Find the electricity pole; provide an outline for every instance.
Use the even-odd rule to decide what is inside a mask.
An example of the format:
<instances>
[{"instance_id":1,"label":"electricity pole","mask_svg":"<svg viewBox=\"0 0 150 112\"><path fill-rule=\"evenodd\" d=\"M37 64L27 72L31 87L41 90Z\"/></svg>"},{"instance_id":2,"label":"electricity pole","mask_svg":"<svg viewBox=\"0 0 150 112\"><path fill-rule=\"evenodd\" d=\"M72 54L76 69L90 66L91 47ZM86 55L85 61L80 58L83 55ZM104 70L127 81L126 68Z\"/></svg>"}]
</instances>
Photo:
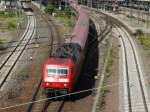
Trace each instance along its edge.
<instances>
[{"instance_id":1,"label":"electricity pole","mask_svg":"<svg viewBox=\"0 0 150 112\"><path fill-rule=\"evenodd\" d=\"M133 5L133 1L131 0L130 3L131 8L130 13L130 17L131 19L130 19L132 23L132 12Z\"/></svg>"},{"instance_id":2,"label":"electricity pole","mask_svg":"<svg viewBox=\"0 0 150 112\"><path fill-rule=\"evenodd\" d=\"M147 6L148 9L147 14L147 30L149 26L149 13L150 9L149 8L150 6L148 1Z\"/></svg>"},{"instance_id":3,"label":"electricity pole","mask_svg":"<svg viewBox=\"0 0 150 112\"><path fill-rule=\"evenodd\" d=\"M92 9L92 0L90 0L90 6Z\"/></svg>"},{"instance_id":4,"label":"electricity pole","mask_svg":"<svg viewBox=\"0 0 150 112\"><path fill-rule=\"evenodd\" d=\"M100 9L100 0L98 0L98 9Z\"/></svg>"},{"instance_id":5,"label":"electricity pole","mask_svg":"<svg viewBox=\"0 0 150 112\"><path fill-rule=\"evenodd\" d=\"M138 1L138 17L137 15L138 19L137 17L138 21L138 25L139 25L139 21L140 9L140 1Z\"/></svg>"}]
</instances>

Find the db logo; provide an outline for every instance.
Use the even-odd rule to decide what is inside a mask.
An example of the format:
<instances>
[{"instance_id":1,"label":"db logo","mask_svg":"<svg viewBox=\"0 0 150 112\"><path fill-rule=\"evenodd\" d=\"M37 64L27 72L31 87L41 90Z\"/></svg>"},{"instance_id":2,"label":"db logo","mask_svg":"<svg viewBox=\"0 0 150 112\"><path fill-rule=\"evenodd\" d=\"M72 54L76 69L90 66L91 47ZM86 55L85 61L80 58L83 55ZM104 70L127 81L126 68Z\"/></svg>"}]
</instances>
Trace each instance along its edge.
<instances>
[{"instance_id":1,"label":"db logo","mask_svg":"<svg viewBox=\"0 0 150 112\"><path fill-rule=\"evenodd\" d=\"M56 82L59 82L59 79L58 78L54 78L55 83Z\"/></svg>"}]
</instances>

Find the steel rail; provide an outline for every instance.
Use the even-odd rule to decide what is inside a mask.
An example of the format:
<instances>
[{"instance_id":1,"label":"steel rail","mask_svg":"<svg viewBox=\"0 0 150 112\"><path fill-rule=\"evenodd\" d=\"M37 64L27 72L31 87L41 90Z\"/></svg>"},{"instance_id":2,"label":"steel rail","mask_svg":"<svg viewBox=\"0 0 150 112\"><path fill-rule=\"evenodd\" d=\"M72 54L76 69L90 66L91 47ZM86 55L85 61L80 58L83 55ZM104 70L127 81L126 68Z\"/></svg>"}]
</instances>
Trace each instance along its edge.
<instances>
[{"instance_id":1,"label":"steel rail","mask_svg":"<svg viewBox=\"0 0 150 112\"><path fill-rule=\"evenodd\" d=\"M32 98L31 96L30 102L31 102L26 109L26 112L30 112L34 103L34 102L36 98L36 96L38 92L42 82L42 80L41 78L38 82L37 86L34 92Z\"/></svg>"},{"instance_id":2,"label":"steel rail","mask_svg":"<svg viewBox=\"0 0 150 112\"><path fill-rule=\"evenodd\" d=\"M124 40L122 38L122 36L120 37L123 44L125 55L125 61L126 73L127 83L126 81L127 85L127 90L128 98L129 112L132 112L131 99L130 89L129 80L129 74L128 67L127 54L127 48L126 48ZM117 28L115 28L119 34L120 36L121 34ZM114 26L115 26L115 25L114 24Z\"/></svg>"},{"instance_id":3,"label":"steel rail","mask_svg":"<svg viewBox=\"0 0 150 112\"><path fill-rule=\"evenodd\" d=\"M103 20L100 20L99 21L99 16L97 16L97 13L96 13L92 11L90 13L92 14L90 15L93 19L94 17L95 22L98 23L98 24L99 29L97 30L101 32L97 35L101 36L100 35L102 34L100 33L104 31L104 29L107 29L106 28L107 26L109 24L105 23L108 24L105 26L106 27L102 30L101 25L102 27L102 22L100 22ZM106 22L106 20L103 19L104 22L105 21Z\"/></svg>"},{"instance_id":4,"label":"steel rail","mask_svg":"<svg viewBox=\"0 0 150 112\"><path fill-rule=\"evenodd\" d=\"M112 24L107 19L105 19L105 17L103 17L103 19L105 19L106 22L106 25L105 28L102 30L100 34L98 34L98 39L99 39L99 42L102 42L109 33L111 31L112 28ZM99 16L93 16L93 15L91 15L92 17L95 18L95 21L97 21L98 24L99 24L99 28L101 26L101 22L97 20L98 17L98 19L101 18ZM91 13L93 13L94 12L95 14L98 14L98 12L91 10ZM88 10L87 8L83 7ZM102 18L102 17L101 17ZM100 29L101 29L101 28Z\"/></svg>"},{"instance_id":5,"label":"steel rail","mask_svg":"<svg viewBox=\"0 0 150 112\"><path fill-rule=\"evenodd\" d=\"M40 112L45 112L47 108L51 102L51 100L47 100L47 102L46 100Z\"/></svg>"},{"instance_id":6,"label":"steel rail","mask_svg":"<svg viewBox=\"0 0 150 112\"><path fill-rule=\"evenodd\" d=\"M139 68L140 70L140 65L138 63L137 55L135 49L133 45L133 43L130 38L126 32L124 28L122 28L120 24L118 24L116 20L113 20L109 19L112 23L113 21L113 25L116 26L122 30L122 33L123 31L126 36L132 48L133 53L136 66L136 68L138 75L138 79L140 86L140 88L143 100L143 104L145 109L145 112L148 112L149 111L148 106L148 101L146 99L147 94L145 90L144 92L144 84L142 82L141 74ZM107 16L107 14L101 13L103 15ZM132 108L132 107L133 106L129 107ZM132 112L132 110L129 111ZM121 38L122 40L122 35ZM129 79L128 82L129 84ZM129 102L131 102L130 100Z\"/></svg>"},{"instance_id":7,"label":"steel rail","mask_svg":"<svg viewBox=\"0 0 150 112\"><path fill-rule=\"evenodd\" d=\"M143 86L142 81L141 78L142 80L140 73L140 72L139 68L140 70L139 66L138 61L135 51L135 50L131 41L129 37L125 31L123 31L125 30L121 28L124 33L128 39L132 48L133 52L136 65L136 69L137 69L139 81L141 91L143 100L145 111L148 112L148 107L145 95L144 88L144 84Z\"/></svg>"},{"instance_id":8,"label":"steel rail","mask_svg":"<svg viewBox=\"0 0 150 112\"><path fill-rule=\"evenodd\" d=\"M57 38L58 43L58 47L59 46L61 42L60 41L60 36L56 27L52 20L51 20L47 14L43 12L38 8L34 5L33 6L34 9L39 11L39 13L42 17L48 24L47 23L48 27L52 30L50 30L51 33L50 34L52 38L52 41L55 41L54 40L53 36L54 38L54 31ZM50 52L50 56L53 54L51 54L53 50L53 47L51 47ZM54 45L52 43L54 42L52 42L51 45Z\"/></svg>"},{"instance_id":9,"label":"steel rail","mask_svg":"<svg viewBox=\"0 0 150 112\"><path fill-rule=\"evenodd\" d=\"M22 36L22 37L18 43L15 47L7 57L0 66L0 70L4 67L7 62L16 51L18 47L20 47L21 44L24 40L26 36L26 35L28 32L31 24L30 17L28 17L28 24L26 29L23 35Z\"/></svg>"},{"instance_id":10,"label":"steel rail","mask_svg":"<svg viewBox=\"0 0 150 112\"><path fill-rule=\"evenodd\" d=\"M27 41L22 49L22 52L21 50L19 54L16 59L17 60L14 60L12 67L11 65L6 75L1 77L4 77L0 83L0 87L1 89L3 85L10 74L15 66L22 55L27 47L35 32L35 19L33 16L33 20L34 24L33 23L34 28L33 26L33 32L32 30L31 35L28 40L29 41ZM25 36L24 39L28 33L28 31L31 31L29 29L31 28L29 28L27 31L27 33L25 33ZM14 51L10 57L13 57L11 56L15 54L15 51ZM6 61L7 62L8 62L10 58ZM21 43L19 45L23 43L21 41ZM16 49L20 47L18 45L18 47Z\"/></svg>"},{"instance_id":11,"label":"steel rail","mask_svg":"<svg viewBox=\"0 0 150 112\"><path fill-rule=\"evenodd\" d=\"M141 77L139 69L139 65L137 60L138 60L136 55L135 50L131 41L129 37L122 27L121 27L117 24L116 23L117 27L118 27L123 31L127 38L130 43L131 47L132 47L132 51L133 53L136 66L136 68L138 75L138 80L140 85L140 89L142 96L143 103L145 110L145 112L148 112L148 107L145 96L144 90L143 87L144 89L141 79ZM129 112L132 112L132 106L131 99L132 95L131 97L130 93L128 93L129 97L129 101L130 99L129 104ZM128 92L130 92L129 88L130 89L129 83L130 83L129 79L129 75L127 80L128 86ZM121 35L121 38L124 44L124 42L123 37ZM129 67L127 66L129 63L130 62L126 63L127 68ZM124 45L125 49L126 49L126 48ZM127 52L126 50L125 52ZM127 56L126 57L127 59Z\"/></svg>"},{"instance_id":12,"label":"steel rail","mask_svg":"<svg viewBox=\"0 0 150 112\"><path fill-rule=\"evenodd\" d=\"M98 38L97 38L99 42L101 43L110 32L112 28L112 25L108 23L107 23L105 27L102 31L98 36ZM99 25L100 28L101 23L95 19ZM93 42L96 38L95 38L89 43L93 43ZM93 16L91 17L97 18L97 16ZM99 17L98 16L98 18L99 18Z\"/></svg>"},{"instance_id":13,"label":"steel rail","mask_svg":"<svg viewBox=\"0 0 150 112\"><path fill-rule=\"evenodd\" d=\"M39 111L42 112L46 112L48 107L52 102L52 101L48 99L49 100L46 100L41 110ZM61 112L63 107L65 103L65 101L59 101L58 103L60 104L57 104L57 110L56 108L55 112Z\"/></svg>"},{"instance_id":14,"label":"steel rail","mask_svg":"<svg viewBox=\"0 0 150 112\"><path fill-rule=\"evenodd\" d=\"M56 112L61 112L63 107L65 103L65 101L61 101L60 104L57 109Z\"/></svg>"},{"instance_id":15,"label":"steel rail","mask_svg":"<svg viewBox=\"0 0 150 112\"><path fill-rule=\"evenodd\" d=\"M138 58L135 48L131 39L127 33L126 32L124 28L121 28L123 27L119 24L118 24L116 20L112 20L111 18L106 18L109 20L107 21L113 23L113 25L117 31L118 33L118 34L122 35L118 29L117 28L117 27L120 28L120 29L125 35L127 39L128 40L132 50L134 58L136 68L138 80L140 87L138 88L140 88L142 100L143 104L142 104L144 108L144 112L148 112L149 111L148 102L147 95L146 90L144 90L145 87L142 81L143 80L142 78L142 74L140 70L140 66L138 62L139 61ZM127 49L125 43L125 41L121 35L120 39L121 38L123 45L125 54L126 72L127 83L128 103L128 111L130 112L134 111L132 105L131 98L132 100L131 96L132 97L130 92L131 92L129 84L130 84L130 82L129 78L130 78L128 69L129 63L127 59ZM107 14L101 13L103 15L106 17L107 17Z\"/></svg>"}]
</instances>

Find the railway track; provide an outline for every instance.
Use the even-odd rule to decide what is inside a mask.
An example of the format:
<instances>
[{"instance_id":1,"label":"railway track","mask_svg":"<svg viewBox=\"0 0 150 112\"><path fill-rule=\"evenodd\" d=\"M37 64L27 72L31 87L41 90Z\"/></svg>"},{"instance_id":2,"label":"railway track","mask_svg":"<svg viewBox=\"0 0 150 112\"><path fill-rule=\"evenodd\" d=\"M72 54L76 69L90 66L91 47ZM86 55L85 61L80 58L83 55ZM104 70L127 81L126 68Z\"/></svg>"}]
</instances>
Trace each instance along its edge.
<instances>
[{"instance_id":1,"label":"railway track","mask_svg":"<svg viewBox=\"0 0 150 112\"><path fill-rule=\"evenodd\" d=\"M129 112L149 112L150 110L150 106L148 102L149 102L144 80L142 70L139 62L137 53L133 42L130 36L125 30L125 29L117 25L113 25L115 26L116 33L118 34L119 40L120 41L123 55L123 60L124 64L123 65L123 69L124 89L124 97L123 110Z\"/></svg>"},{"instance_id":2,"label":"railway track","mask_svg":"<svg viewBox=\"0 0 150 112\"><path fill-rule=\"evenodd\" d=\"M103 17L99 15L98 14L98 13L93 12L95 11L89 11L92 13L90 15L92 20L93 17L93 21L94 21L97 28L96 28L98 31L97 30L98 34L97 35L99 43L101 43L111 31L112 29L112 24L109 22ZM104 25L106 23L105 27L103 24L102 26L102 21L105 21ZM94 38L92 42L89 42L91 43L95 40Z\"/></svg>"},{"instance_id":3,"label":"railway track","mask_svg":"<svg viewBox=\"0 0 150 112\"><path fill-rule=\"evenodd\" d=\"M126 112L148 112L150 111L150 107L149 103L148 96L145 84L143 73L140 63L139 57L133 41L130 35L121 25L116 22L118 21L112 20L110 17L109 19L109 23L110 21L113 25L114 31L118 36L118 38L121 44L122 54L123 68L122 66L123 82L123 102L121 106L123 111ZM103 14L104 16L108 18L106 14Z\"/></svg>"},{"instance_id":4,"label":"railway track","mask_svg":"<svg viewBox=\"0 0 150 112\"><path fill-rule=\"evenodd\" d=\"M99 19L99 15L94 12L90 12L90 17L93 21L95 23L96 29L97 30L97 35L100 35L101 33L104 32L107 27L108 24L106 22L104 19L101 18L101 19ZM107 25L106 25L107 24Z\"/></svg>"},{"instance_id":5,"label":"railway track","mask_svg":"<svg viewBox=\"0 0 150 112\"><path fill-rule=\"evenodd\" d=\"M40 112L46 112L50 111L53 112L51 111L56 112L61 112L63 107L65 103L65 101L60 101L56 103L55 101L54 104L52 104L53 102L50 100L48 100L46 101L45 102L42 109L41 108ZM51 104L50 108L49 106L50 104ZM49 109L47 108L49 107Z\"/></svg>"},{"instance_id":6,"label":"railway track","mask_svg":"<svg viewBox=\"0 0 150 112\"><path fill-rule=\"evenodd\" d=\"M13 49L12 51L8 53L8 55L4 59L1 65L0 66L0 89L2 89L2 87L7 80L7 79L10 75L18 61L26 49L29 43L33 37L36 29L36 20L34 16L28 16L28 21L27 30L26 28L25 32L21 38L19 42L17 42L17 44Z\"/></svg>"},{"instance_id":7,"label":"railway track","mask_svg":"<svg viewBox=\"0 0 150 112\"><path fill-rule=\"evenodd\" d=\"M34 11L38 14L40 14L43 19L44 20L45 20L50 30L49 29L50 34L50 38L51 38L49 54L50 56L53 55L53 51L55 51L55 49L59 46L61 42L60 40L60 36L57 30L55 25L54 25L52 20L48 17L48 15L44 13L34 5L33 6ZM34 101L39 97L41 97L40 93L41 95L40 91L42 91L40 87L41 87L42 79L43 78L41 78L38 83L37 87L34 92L30 100L31 103L27 106L26 111L27 112L39 111L40 110L41 112L45 112L47 108L48 108L51 103L51 100L46 100L43 105L40 103L34 103Z\"/></svg>"},{"instance_id":8,"label":"railway track","mask_svg":"<svg viewBox=\"0 0 150 112\"><path fill-rule=\"evenodd\" d=\"M122 52L122 57L123 65L122 69L123 77L123 98L123 102L121 106L123 111L126 112L148 112L150 111L150 107L148 99L148 96L146 88L143 74L142 70L138 56L138 54L135 47L134 43L129 33L120 25L115 21L110 19L110 20L113 24L114 31L118 36L119 41L120 41Z\"/></svg>"},{"instance_id":9,"label":"railway track","mask_svg":"<svg viewBox=\"0 0 150 112\"><path fill-rule=\"evenodd\" d=\"M31 22L30 22L30 17L28 17L28 24L26 29L24 33L20 39L20 40L15 42L15 43L12 43L12 44L15 44L14 46L15 46L13 50L12 47L11 48L12 50L10 50L11 52L8 52L9 53L8 56L5 57L5 59L1 62L1 65L0 65L0 71L4 66L9 59L21 44L22 42L25 41L25 36L26 36L26 34L28 31L31 24ZM16 44L17 44L17 45Z\"/></svg>"},{"instance_id":10,"label":"railway track","mask_svg":"<svg viewBox=\"0 0 150 112\"><path fill-rule=\"evenodd\" d=\"M121 111L124 112L149 112L150 110L150 105L147 92L147 88L146 88L143 74L139 59L138 54L133 41L129 33L115 20L110 17L106 16L108 15L100 12L97 12L102 15L103 15L106 20L107 18L107 22L109 22L113 25L113 29L112 29L115 34L117 34L118 38L119 41L121 45L122 57L122 67L123 81L123 85L121 88L121 90L123 94L121 97L121 105L120 103Z\"/></svg>"},{"instance_id":11,"label":"railway track","mask_svg":"<svg viewBox=\"0 0 150 112\"><path fill-rule=\"evenodd\" d=\"M48 26L50 29L50 36L52 40L50 44L53 45L50 50L50 53L52 53L53 50L51 49L54 49L54 46L58 47L61 43L61 39L59 34L58 31L59 33L58 29L57 29L55 24L54 24L52 19L45 13L43 12L45 11L40 10L34 5L32 5L34 10L38 13L36 14L39 14L43 19L44 20L46 21ZM54 37L57 38L55 41ZM53 54L49 54L51 55Z\"/></svg>"}]
</instances>

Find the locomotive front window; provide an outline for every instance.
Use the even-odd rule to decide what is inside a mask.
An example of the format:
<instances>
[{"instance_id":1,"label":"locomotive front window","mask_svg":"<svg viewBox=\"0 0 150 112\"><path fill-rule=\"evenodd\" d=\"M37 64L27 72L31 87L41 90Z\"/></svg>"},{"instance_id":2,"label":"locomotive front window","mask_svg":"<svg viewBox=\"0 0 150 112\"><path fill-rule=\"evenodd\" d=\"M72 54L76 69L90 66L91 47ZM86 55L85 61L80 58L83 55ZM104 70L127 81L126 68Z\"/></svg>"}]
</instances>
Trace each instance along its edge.
<instances>
[{"instance_id":1,"label":"locomotive front window","mask_svg":"<svg viewBox=\"0 0 150 112\"><path fill-rule=\"evenodd\" d=\"M53 74L56 73L56 69L47 69L47 73L49 74Z\"/></svg>"},{"instance_id":2,"label":"locomotive front window","mask_svg":"<svg viewBox=\"0 0 150 112\"><path fill-rule=\"evenodd\" d=\"M47 74L50 75L56 75L54 74L61 75L67 75L68 73L68 67L64 67L52 66L47 66L46 69Z\"/></svg>"},{"instance_id":3,"label":"locomotive front window","mask_svg":"<svg viewBox=\"0 0 150 112\"><path fill-rule=\"evenodd\" d=\"M68 69L58 69L57 72L59 74L68 74Z\"/></svg>"}]
</instances>

